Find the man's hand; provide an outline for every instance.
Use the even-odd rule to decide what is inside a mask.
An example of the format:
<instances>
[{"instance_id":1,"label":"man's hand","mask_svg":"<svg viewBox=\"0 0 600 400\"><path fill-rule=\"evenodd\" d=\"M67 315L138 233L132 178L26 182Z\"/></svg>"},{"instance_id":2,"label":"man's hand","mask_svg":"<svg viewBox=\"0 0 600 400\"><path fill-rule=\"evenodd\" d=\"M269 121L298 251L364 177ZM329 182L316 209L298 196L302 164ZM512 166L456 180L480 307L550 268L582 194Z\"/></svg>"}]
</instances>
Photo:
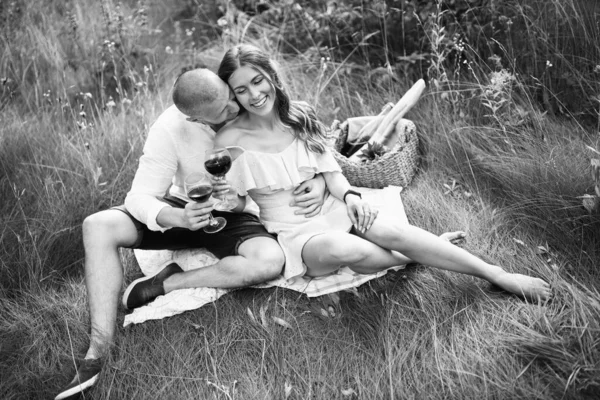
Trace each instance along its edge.
<instances>
[{"instance_id":1,"label":"man's hand","mask_svg":"<svg viewBox=\"0 0 600 400\"><path fill-rule=\"evenodd\" d=\"M347 209L349 217L352 223L357 230L364 234L369 229L370 229L378 214L378 210L372 209L369 203L357 196L349 194L346 198Z\"/></svg>"},{"instance_id":2,"label":"man's hand","mask_svg":"<svg viewBox=\"0 0 600 400\"><path fill-rule=\"evenodd\" d=\"M209 215L213 208L213 204L210 200L202 203L192 202L187 203L184 209L180 226L188 229L194 231L198 230L208 225L209 221Z\"/></svg>"},{"instance_id":3,"label":"man's hand","mask_svg":"<svg viewBox=\"0 0 600 400\"><path fill-rule=\"evenodd\" d=\"M318 215L321 210L324 201L326 190L326 186L324 178L319 174L312 179L306 181L299 185L293 192L294 198L290 205L291 206L295 206L301 208L295 211L295 215L304 215L308 218Z\"/></svg>"}]
</instances>

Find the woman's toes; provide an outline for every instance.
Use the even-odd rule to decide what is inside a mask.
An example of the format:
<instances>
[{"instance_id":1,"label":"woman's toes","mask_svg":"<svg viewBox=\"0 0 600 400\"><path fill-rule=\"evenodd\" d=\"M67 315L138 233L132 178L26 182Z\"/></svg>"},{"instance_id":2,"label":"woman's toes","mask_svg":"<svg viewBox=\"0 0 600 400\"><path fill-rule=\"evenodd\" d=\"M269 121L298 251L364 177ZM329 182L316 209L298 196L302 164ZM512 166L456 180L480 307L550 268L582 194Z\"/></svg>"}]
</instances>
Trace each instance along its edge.
<instances>
[{"instance_id":1,"label":"woman's toes","mask_svg":"<svg viewBox=\"0 0 600 400\"><path fill-rule=\"evenodd\" d=\"M453 242L465 239L466 235L467 234L463 231L457 231L453 232L447 232L440 235L441 238L450 242Z\"/></svg>"}]
</instances>

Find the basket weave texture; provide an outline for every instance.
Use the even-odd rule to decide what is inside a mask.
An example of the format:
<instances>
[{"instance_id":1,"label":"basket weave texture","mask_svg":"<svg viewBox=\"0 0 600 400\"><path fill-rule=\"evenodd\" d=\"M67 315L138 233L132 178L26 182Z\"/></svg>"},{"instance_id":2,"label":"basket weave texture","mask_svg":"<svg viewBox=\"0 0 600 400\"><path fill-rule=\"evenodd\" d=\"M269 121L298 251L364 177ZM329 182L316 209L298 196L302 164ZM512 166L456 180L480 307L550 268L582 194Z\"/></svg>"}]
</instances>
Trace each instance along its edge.
<instances>
[{"instance_id":1,"label":"basket weave texture","mask_svg":"<svg viewBox=\"0 0 600 400\"><path fill-rule=\"evenodd\" d=\"M391 185L406 187L412 180L417 171L419 159L418 150L419 141L414 123L409 120L403 119L399 121L400 127L398 141L393 149L372 161L362 162L353 162L339 152L344 143L344 132L340 132L340 136L334 146L334 156L341 167L344 174L351 185L355 186L373 188L382 188Z\"/></svg>"}]
</instances>

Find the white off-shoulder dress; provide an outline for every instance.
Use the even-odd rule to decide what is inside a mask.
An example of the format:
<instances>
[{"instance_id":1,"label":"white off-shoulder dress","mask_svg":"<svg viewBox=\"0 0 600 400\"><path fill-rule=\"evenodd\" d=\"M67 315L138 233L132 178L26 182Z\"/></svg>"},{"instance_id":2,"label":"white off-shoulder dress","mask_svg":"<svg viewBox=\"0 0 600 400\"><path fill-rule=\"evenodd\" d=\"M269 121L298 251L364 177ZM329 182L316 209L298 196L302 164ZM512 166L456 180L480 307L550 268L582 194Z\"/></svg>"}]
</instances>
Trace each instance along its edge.
<instances>
[{"instance_id":1,"label":"white off-shoulder dress","mask_svg":"<svg viewBox=\"0 0 600 400\"><path fill-rule=\"evenodd\" d=\"M269 232L275 234L286 258L283 275L287 280L305 274L306 268L302 259L302 250L307 241L317 235L330 231L340 231L349 232L353 224L348 216L346 205L340 200L328 194L319 215L307 219L304 215L295 215L296 208L289 206L293 198L292 192L301 183L323 172L342 171L330 151L320 154L310 151L300 140L296 139L285 149L277 153L266 153L234 147L239 154L235 159L227 177L229 182L239 195L251 197L260 209L259 218Z\"/></svg>"}]
</instances>

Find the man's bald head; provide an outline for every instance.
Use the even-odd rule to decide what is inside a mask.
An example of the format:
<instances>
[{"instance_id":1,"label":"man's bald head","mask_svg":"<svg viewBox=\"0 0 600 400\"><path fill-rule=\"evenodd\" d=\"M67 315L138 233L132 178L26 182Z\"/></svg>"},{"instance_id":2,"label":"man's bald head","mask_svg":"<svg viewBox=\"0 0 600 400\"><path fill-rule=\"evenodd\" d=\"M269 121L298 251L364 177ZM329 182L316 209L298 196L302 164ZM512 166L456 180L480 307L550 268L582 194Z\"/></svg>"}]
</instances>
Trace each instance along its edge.
<instances>
[{"instance_id":1,"label":"man's bald head","mask_svg":"<svg viewBox=\"0 0 600 400\"><path fill-rule=\"evenodd\" d=\"M234 119L237 115L240 109L238 104L229 86L210 70L203 68L199 68L193 70L187 71L180 75L175 83L173 91L173 100L175 105L183 114L187 115L189 121L209 124L215 126L219 125L226 121Z\"/></svg>"},{"instance_id":2,"label":"man's bald head","mask_svg":"<svg viewBox=\"0 0 600 400\"><path fill-rule=\"evenodd\" d=\"M173 101L176 107L183 113L187 115L195 115L206 106L212 103L222 95L223 91L224 83L216 74L209 70L204 68L190 70L185 72L179 76L174 85L173 94Z\"/></svg>"}]
</instances>

